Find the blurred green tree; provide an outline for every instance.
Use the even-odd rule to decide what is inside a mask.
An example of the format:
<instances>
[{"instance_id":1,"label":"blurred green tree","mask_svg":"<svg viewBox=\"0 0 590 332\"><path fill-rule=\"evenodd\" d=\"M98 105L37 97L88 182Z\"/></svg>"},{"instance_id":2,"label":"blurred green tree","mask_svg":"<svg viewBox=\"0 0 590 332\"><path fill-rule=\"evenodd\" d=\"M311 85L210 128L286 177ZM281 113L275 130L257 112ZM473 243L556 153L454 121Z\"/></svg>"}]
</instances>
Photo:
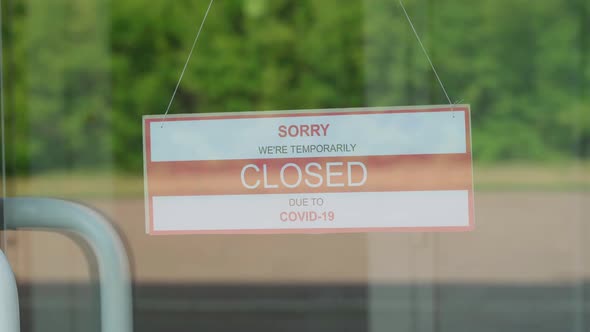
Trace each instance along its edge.
<instances>
[{"instance_id":1,"label":"blurred green tree","mask_svg":"<svg viewBox=\"0 0 590 332\"><path fill-rule=\"evenodd\" d=\"M141 115L164 113L208 3L202 0L118 0L21 0L9 2L3 9L4 59L9 130L15 142L8 147L18 169L52 169L68 167L98 167L114 163L119 169L140 171L142 160ZM443 104L447 102L396 0L226 0L215 2L170 113L182 113L429 104ZM405 0L406 5L452 98L473 105L474 158L481 161L542 160L590 155L590 6L587 0L551 0L534 2L523 0Z\"/></svg>"}]
</instances>

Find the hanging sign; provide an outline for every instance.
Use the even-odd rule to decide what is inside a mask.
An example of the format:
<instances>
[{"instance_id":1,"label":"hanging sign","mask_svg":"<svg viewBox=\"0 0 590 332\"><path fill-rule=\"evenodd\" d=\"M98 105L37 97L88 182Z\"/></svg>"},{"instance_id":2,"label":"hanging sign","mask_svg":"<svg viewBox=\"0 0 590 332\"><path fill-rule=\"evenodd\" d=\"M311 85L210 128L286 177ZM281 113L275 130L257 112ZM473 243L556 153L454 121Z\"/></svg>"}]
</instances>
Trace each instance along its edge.
<instances>
[{"instance_id":1,"label":"hanging sign","mask_svg":"<svg viewBox=\"0 0 590 332\"><path fill-rule=\"evenodd\" d=\"M400 231L468 231L474 228L472 164L470 136L470 111L468 105L401 108L381 108L210 114L143 117L146 226L148 234L299 233L332 233Z\"/></svg>"}]
</instances>

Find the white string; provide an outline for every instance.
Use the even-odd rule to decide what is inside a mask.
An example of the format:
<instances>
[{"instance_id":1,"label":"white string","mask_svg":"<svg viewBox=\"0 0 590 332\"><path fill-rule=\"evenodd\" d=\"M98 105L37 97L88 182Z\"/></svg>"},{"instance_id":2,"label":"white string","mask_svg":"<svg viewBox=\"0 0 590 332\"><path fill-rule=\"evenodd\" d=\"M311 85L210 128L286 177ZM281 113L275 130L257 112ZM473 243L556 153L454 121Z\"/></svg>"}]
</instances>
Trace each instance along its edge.
<instances>
[{"instance_id":1,"label":"white string","mask_svg":"<svg viewBox=\"0 0 590 332\"><path fill-rule=\"evenodd\" d=\"M419 43L432 69L438 81L438 82L442 89L453 111L456 104L452 102L438 73L426 49L421 40L417 31L414 26L410 17L404 5L402 0L399 0L400 5Z\"/></svg>"},{"instance_id":2,"label":"white string","mask_svg":"<svg viewBox=\"0 0 590 332\"><path fill-rule=\"evenodd\" d=\"M161 128L163 127L172 104L176 94L184 75L198 40L203 28L205 22L214 1L215 0L211 0L205 14L198 31L184 66L179 79L173 93L170 101L165 112Z\"/></svg>"}]
</instances>

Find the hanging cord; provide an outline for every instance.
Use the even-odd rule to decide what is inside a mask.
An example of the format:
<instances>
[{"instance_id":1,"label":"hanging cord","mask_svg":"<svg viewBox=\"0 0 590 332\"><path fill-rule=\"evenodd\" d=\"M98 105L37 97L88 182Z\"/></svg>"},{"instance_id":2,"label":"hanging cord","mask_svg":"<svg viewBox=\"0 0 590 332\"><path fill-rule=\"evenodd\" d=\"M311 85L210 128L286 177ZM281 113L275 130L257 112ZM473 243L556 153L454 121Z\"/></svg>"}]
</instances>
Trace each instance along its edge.
<instances>
[{"instance_id":1,"label":"hanging cord","mask_svg":"<svg viewBox=\"0 0 590 332\"><path fill-rule=\"evenodd\" d=\"M163 128L165 122L168 114L177 92L184 75L197 43L210 10L213 4L214 0L211 0L205 14L193 43L185 64L178 81L166 110L164 116L162 123L161 128Z\"/></svg>"},{"instance_id":2,"label":"hanging cord","mask_svg":"<svg viewBox=\"0 0 590 332\"><path fill-rule=\"evenodd\" d=\"M409 23L411 28L429 63L435 75L437 80L449 103L453 112L457 102L453 103L450 98L444 85L425 47L405 7L402 0L399 0L399 3ZM454 117L454 112L453 115Z\"/></svg>"}]
</instances>

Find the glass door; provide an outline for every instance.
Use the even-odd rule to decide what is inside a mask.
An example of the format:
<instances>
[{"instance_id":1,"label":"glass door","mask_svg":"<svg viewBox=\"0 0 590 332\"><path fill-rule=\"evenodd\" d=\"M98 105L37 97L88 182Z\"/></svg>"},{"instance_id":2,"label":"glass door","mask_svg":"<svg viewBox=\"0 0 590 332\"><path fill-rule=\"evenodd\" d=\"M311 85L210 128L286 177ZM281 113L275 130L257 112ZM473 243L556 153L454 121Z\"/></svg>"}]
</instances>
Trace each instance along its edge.
<instances>
[{"instance_id":1,"label":"glass door","mask_svg":"<svg viewBox=\"0 0 590 332\"><path fill-rule=\"evenodd\" d=\"M294 110L394 108L399 106L442 105L470 104L476 228L469 232L365 232L318 234L220 234L146 235L143 116L164 114L176 87L199 26L210 4L208 0L167 1L163 0L6 0L2 1L2 88L4 200L17 200L46 218L47 198L86 213L78 225L102 225L119 241L108 257L125 258L131 279L115 278L131 289L133 331L409 331L585 331L588 327L587 284L590 273L587 242L590 177L590 5L584 0L509 1L403 0L407 17L398 0L256 0L214 1L170 108L168 116ZM99 231L91 229L89 238L65 226L18 229L9 225L19 215L4 212L6 225L0 233L0 247L6 254L18 282L22 331L101 331L106 327L103 277L117 269L106 268L92 239ZM371 148L384 142L364 132L352 132L349 137Z\"/></svg>"}]
</instances>

